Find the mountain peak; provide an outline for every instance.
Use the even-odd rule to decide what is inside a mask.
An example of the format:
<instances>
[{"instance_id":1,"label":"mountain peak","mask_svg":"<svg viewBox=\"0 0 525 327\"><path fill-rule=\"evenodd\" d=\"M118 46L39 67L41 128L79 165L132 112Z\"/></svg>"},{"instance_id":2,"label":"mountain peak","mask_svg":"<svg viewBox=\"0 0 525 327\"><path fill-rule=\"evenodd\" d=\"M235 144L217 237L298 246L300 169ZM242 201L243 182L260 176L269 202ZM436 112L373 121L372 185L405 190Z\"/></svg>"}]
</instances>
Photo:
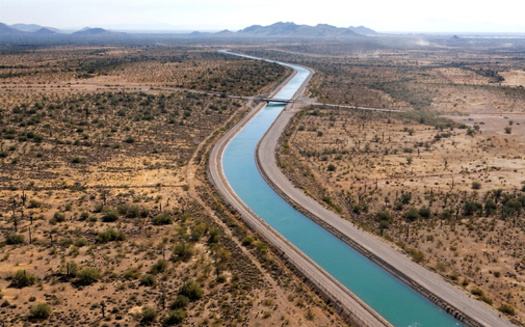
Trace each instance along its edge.
<instances>
[{"instance_id":1,"label":"mountain peak","mask_svg":"<svg viewBox=\"0 0 525 327\"><path fill-rule=\"evenodd\" d=\"M261 36L292 37L303 37L326 38L355 37L359 34L364 34L362 33L357 33L349 28L341 28L326 24L319 24L315 26L303 25L299 25L292 22L278 22L268 26L254 25L239 31L238 33L246 35Z\"/></svg>"}]
</instances>

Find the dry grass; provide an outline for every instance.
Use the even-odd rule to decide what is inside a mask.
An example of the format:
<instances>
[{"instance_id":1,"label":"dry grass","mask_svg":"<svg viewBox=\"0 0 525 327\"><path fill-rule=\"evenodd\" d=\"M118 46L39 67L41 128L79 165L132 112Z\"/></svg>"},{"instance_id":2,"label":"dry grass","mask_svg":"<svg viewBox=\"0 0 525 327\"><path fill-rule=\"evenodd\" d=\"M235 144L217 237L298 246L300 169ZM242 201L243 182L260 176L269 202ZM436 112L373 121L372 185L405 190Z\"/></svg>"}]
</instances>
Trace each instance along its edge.
<instances>
[{"instance_id":1,"label":"dry grass","mask_svg":"<svg viewBox=\"0 0 525 327\"><path fill-rule=\"evenodd\" d=\"M187 316L184 324L203 325L342 325L342 319L285 266L258 238L248 248L261 263L255 262L243 252L195 200L186 180L188 165L200 144L207 144L208 137L218 134L231 119L236 120L246 110L238 100L185 92L133 92L134 82L159 84L157 78L171 85L181 83L176 76L184 76L185 86L206 89L215 82L213 90L251 94L265 92L283 78L286 72L278 67L262 65L179 49L161 51L140 49L91 48L43 49L2 57L3 82L0 137L0 228L3 234L0 245L0 316L5 325L22 326L32 322L39 325L145 325L143 311L146 306L158 311L158 317L150 324L161 325L170 307L185 282L192 280L203 289L202 298L192 300L184 309ZM212 192L200 185L200 194L239 235L250 234L237 217L227 211ZM18 269L36 275L37 283L21 288L12 287L12 277ZM89 285L82 285L80 275L71 272L73 261L79 269L93 268L100 272L98 280ZM47 302L54 311L49 319L40 320L29 317L29 306ZM106 80L120 84L127 91L98 91L85 85ZM197 178L204 179L205 158L200 154L195 156L198 169ZM101 234L111 228L116 232L117 240L104 243ZM8 244L14 233L25 238L21 244ZM167 260L160 272L153 267L162 259ZM230 85L231 76L247 79ZM275 287L267 281L268 275L281 286ZM203 71L215 81L200 79ZM105 305L105 318L102 317L101 300ZM72 92L77 82L86 84ZM178 59L164 58L169 52ZM26 61L27 67L4 67L17 66ZM249 80L257 74L256 84ZM269 74L258 74L263 69Z\"/></svg>"}]
</instances>

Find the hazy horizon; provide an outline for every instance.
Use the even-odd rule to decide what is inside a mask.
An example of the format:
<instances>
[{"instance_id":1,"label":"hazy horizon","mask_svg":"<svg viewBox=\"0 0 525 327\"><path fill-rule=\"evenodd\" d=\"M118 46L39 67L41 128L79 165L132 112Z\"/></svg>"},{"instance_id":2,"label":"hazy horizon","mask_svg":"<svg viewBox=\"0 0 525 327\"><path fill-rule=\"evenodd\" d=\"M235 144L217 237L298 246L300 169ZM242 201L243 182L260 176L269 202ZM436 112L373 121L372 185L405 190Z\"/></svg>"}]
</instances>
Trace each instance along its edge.
<instances>
[{"instance_id":1,"label":"hazy horizon","mask_svg":"<svg viewBox=\"0 0 525 327\"><path fill-rule=\"evenodd\" d=\"M380 32L429 33L525 33L525 23L521 17L521 9L525 9L524 2L513 0L501 0L497 6L471 1L461 2L446 0L430 3L423 3L413 0L401 0L397 2L382 0L373 0L366 3L342 3L336 0L325 0L322 6L296 0L281 1L275 0L255 0L248 3L238 0L196 0L189 4L187 2L163 0L140 1L136 0L51 0L44 2L40 0L0 0L0 21L10 25L18 23L35 24L69 30L82 28L87 26L114 29L141 30L215 31L227 29L235 31L252 25L270 25L278 21L309 25L328 24L340 27L358 26L362 25Z\"/></svg>"}]
</instances>

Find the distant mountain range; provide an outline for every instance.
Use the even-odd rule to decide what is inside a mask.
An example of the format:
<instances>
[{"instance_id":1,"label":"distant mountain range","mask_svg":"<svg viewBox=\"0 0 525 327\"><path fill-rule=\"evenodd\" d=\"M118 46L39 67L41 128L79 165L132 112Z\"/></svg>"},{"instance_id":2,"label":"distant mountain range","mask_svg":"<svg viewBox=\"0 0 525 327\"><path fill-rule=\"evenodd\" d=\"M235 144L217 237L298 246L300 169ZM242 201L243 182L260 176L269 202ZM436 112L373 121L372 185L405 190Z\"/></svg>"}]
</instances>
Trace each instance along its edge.
<instances>
[{"instance_id":1,"label":"distant mountain range","mask_svg":"<svg viewBox=\"0 0 525 327\"><path fill-rule=\"evenodd\" d=\"M192 37L289 37L312 38L342 38L377 35L377 33L373 30L364 26L343 28L325 24L319 24L315 26L303 25L299 25L292 22L279 22L268 26L254 25L236 32L226 30L214 33L206 32L207 33L197 32L186 34ZM129 35L131 33L117 32L101 28L94 28L88 27L70 34L55 28L42 26L34 24L21 24L7 25L0 22L0 36L40 36L63 35L68 35L76 37L101 37Z\"/></svg>"},{"instance_id":2,"label":"distant mountain range","mask_svg":"<svg viewBox=\"0 0 525 327\"><path fill-rule=\"evenodd\" d=\"M126 33L116 32L111 31L101 28L94 28L86 27L79 31L71 33L67 33L55 28L50 27L46 27L34 24L21 24L7 25L3 23L0 23L0 36L6 36L13 35L11 36L38 35L50 35L61 34L66 35L68 34L78 36L89 36L106 35L104 36L113 35L121 35Z\"/></svg>"},{"instance_id":3,"label":"distant mountain range","mask_svg":"<svg viewBox=\"0 0 525 327\"><path fill-rule=\"evenodd\" d=\"M373 35L378 33L368 28L362 26L358 27L341 28L326 24L319 24L315 26L303 25L298 25L292 22L282 23L284 22L280 22L267 26L253 25L237 32L236 34L259 36L282 36L305 37L354 37L358 35ZM219 33L225 33L224 31Z\"/></svg>"}]
</instances>

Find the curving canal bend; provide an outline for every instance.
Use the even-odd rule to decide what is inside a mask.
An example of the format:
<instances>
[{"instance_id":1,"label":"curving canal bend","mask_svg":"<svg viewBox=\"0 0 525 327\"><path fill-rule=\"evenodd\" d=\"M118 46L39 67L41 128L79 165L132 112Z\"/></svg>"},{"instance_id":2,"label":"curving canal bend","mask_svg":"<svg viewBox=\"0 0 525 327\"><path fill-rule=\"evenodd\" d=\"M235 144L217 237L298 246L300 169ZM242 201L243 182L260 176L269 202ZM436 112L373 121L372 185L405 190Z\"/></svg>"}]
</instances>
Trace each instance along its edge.
<instances>
[{"instance_id":1,"label":"curving canal bend","mask_svg":"<svg viewBox=\"0 0 525 327\"><path fill-rule=\"evenodd\" d=\"M284 109L284 106L271 105L265 107L242 122L240 127L229 132L213 150L210 159L210 176L219 189L222 196L239 210L249 225L284 252L287 257L308 277L320 286L341 305L350 307L354 320L364 325L423 326L461 326L460 322L392 275L296 210L269 186L258 170L255 157L257 145ZM296 74L274 97L280 99L291 99L307 80L310 74L307 69L293 65L278 63L293 68ZM286 246L297 253L287 253ZM262 60L258 58L240 55L247 58ZM223 53L234 55L238 54L223 51ZM508 324L497 318L498 323ZM222 190L219 184L224 184Z\"/></svg>"}]
</instances>

